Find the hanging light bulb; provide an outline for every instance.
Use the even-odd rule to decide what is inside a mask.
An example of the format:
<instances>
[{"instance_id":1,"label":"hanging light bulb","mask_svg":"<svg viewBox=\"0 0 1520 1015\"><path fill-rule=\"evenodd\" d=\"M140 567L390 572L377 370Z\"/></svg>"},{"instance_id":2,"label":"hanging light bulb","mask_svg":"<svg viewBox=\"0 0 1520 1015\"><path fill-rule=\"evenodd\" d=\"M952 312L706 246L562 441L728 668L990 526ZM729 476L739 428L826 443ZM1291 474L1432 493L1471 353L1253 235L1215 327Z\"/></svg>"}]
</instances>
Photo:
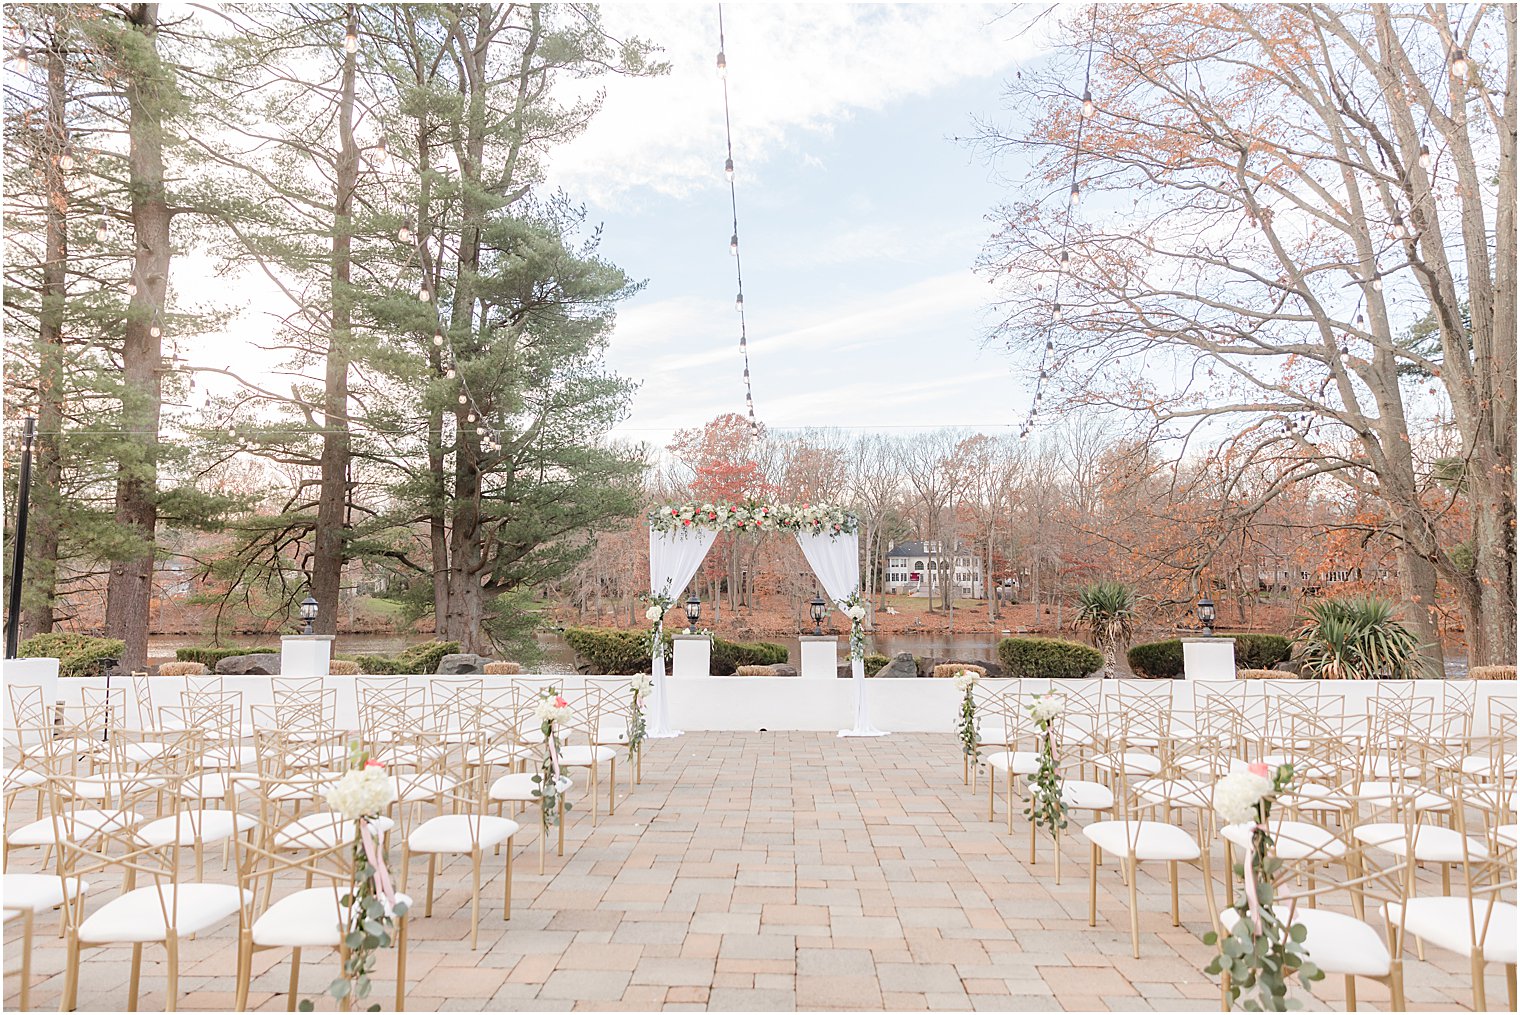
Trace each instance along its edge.
<instances>
[{"instance_id":1,"label":"hanging light bulb","mask_svg":"<svg viewBox=\"0 0 1520 1015\"><path fill-rule=\"evenodd\" d=\"M484 436L485 432L484 428L480 427L476 427L475 432L477 436Z\"/></svg>"},{"instance_id":2,"label":"hanging light bulb","mask_svg":"<svg viewBox=\"0 0 1520 1015\"><path fill-rule=\"evenodd\" d=\"M1428 171L1432 168L1433 162L1433 157L1427 145L1422 145L1418 159L1419 164L1423 170Z\"/></svg>"},{"instance_id":3,"label":"hanging light bulb","mask_svg":"<svg viewBox=\"0 0 1520 1015\"><path fill-rule=\"evenodd\" d=\"M229 427L227 431L227 437L234 439L238 436L235 428Z\"/></svg>"},{"instance_id":4,"label":"hanging light bulb","mask_svg":"<svg viewBox=\"0 0 1520 1015\"><path fill-rule=\"evenodd\" d=\"M467 404L468 400L467 396L463 394L460 394L457 399L459 404L462 405Z\"/></svg>"},{"instance_id":5,"label":"hanging light bulb","mask_svg":"<svg viewBox=\"0 0 1520 1015\"><path fill-rule=\"evenodd\" d=\"M388 164L389 158L389 154L386 141L383 137L378 141L377 150L374 160L375 164L382 168Z\"/></svg>"},{"instance_id":6,"label":"hanging light bulb","mask_svg":"<svg viewBox=\"0 0 1520 1015\"><path fill-rule=\"evenodd\" d=\"M15 59L15 65L17 72L23 75L28 74L30 69L29 58L25 52L18 52Z\"/></svg>"},{"instance_id":7,"label":"hanging light bulb","mask_svg":"<svg viewBox=\"0 0 1520 1015\"><path fill-rule=\"evenodd\" d=\"M441 347L444 343L444 339L443 335L439 333L434 333L432 340L435 347Z\"/></svg>"},{"instance_id":8,"label":"hanging light bulb","mask_svg":"<svg viewBox=\"0 0 1520 1015\"><path fill-rule=\"evenodd\" d=\"M399 228L397 232L397 237L400 242L407 243L412 240L412 232L408 224L403 223Z\"/></svg>"},{"instance_id":9,"label":"hanging light bulb","mask_svg":"<svg viewBox=\"0 0 1520 1015\"><path fill-rule=\"evenodd\" d=\"M1057 303L1052 303L1052 314L1053 320L1058 322L1062 319L1063 311L1061 304Z\"/></svg>"},{"instance_id":10,"label":"hanging light bulb","mask_svg":"<svg viewBox=\"0 0 1520 1015\"><path fill-rule=\"evenodd\" d=\"M1046 347L1046 351L1050 352L1054 350L1053 341L1047 338Z\"/></svg>"},{"instance_id":11,"label":"hanging light bulb","mask_svg":"<svg viewBox=\"0 0 1520 1015\"><path fill-rule=\"evenodd\" d=\"M98 242L105 242L109 237L108 227L106 220L102 219L98 224L96 232L96 237Z\"/></svg>"},{"instance_id":12,"label":"hanging light bulb","mask_svg":"<svg viewBox=\"0 0 1520 1015\"><path fill-rule=\"evenodd\" d=\"M58 160L58 165L61 170L67 172L72 170L75 165L75 161L70 151L66 149L60 156Z\"/></svg>"},{"instance_id":13,"label":"hanging light bulb","mask_svg":"<svg viewBox=\"0 0 1520 1015\"><path fill-rule=\"evenodd\" d=\"M1070 193L1070 203L1074 206L1079 204L1081 195L1079 184L1073 183Z\"/></svg>"},{"instance_id":14,"label":"hanging light bulb","mask_svg":"<svg viewBox=\"0 0 1520 1015\"><path fill-rule=\"evenodd\" d=\"M737 257L739 246L739 241L736 233L731 236L729 247L730 254Z\"/></svg>"},{"instance_id":15,"label":"hanging light bulb","mask_svg":"<svg viewBox=\"0 0 1520 1015\"><path fill-rule=\"evenodd\" d=\"M1063 250L1060 255L1058 262L1058 270L1064 272L1068 270L1070 266L1070 256L1068 252Z\"/></svg>"},{"instance_id":16,"label":"hanging light bulb","mask_svg":"<svg viewBox=\"0 0 1520 1015\"><path fill-rule=\"evenodd\" d=\"M735 306L736 312L742 313L744 309L744 298L742 292L740 292L736 295Z\"/></svg>"},{"instance_id":17,"label":"hanging light bulb","mask_svg":"<svg viewBox=\"0 0 1520 1015\"><path fill-rule=\"evenodd\" d=\"M1374 278L1372 281L1372 287L1374 291L1381 292L1383 289L1383 284L1381 278Z\"/></svg>"},{"instance_id":18,"label":"hanging light bulb","mask_svg":"<svg viewBox=\"0 0 1520 1015\"><path fill-rule=\"evenodd\" d=\"M431 299L431 291L426 287L424 287L419 290L418 299L423 302L429 302Z\"/></svg>"},{"instance_id":19,"label":"hanging light bulb","mask_svg":"<svg viewBox=\"0 0 1520 1015\"><path fill-rule=\"evenodd\" d=\"M1461 78L1466 78L1469 68L1469 64L1464 52L1460 47L1453 51L1453 56L1450 69L1452 75Z\"/></svg>"},{"instance_id":20,"label":"hanging light bulb","mask_svg":"<svg viewBox=\"0 0 1520 1015\"><path fill-rule=\"evenodd\" d=\"M725 54L721 49L717 54L716 61L717 70L719 78L726 78L727 68L727 63Z\"/></svg>"},{"instance_id":21,"label":"hanging light bulb","mask_svg":"<svg viewBox=\"0 0 1520 1015\"><path fill-rule=\"evenodd\" d=\"M725 177L728 182L732 182L734 178L734 160L730 157L725 160L724 168Z\"/></svg>"},{"instance_id":22,"label":"hanging light bulb","mask_svg":"<svg viewBox=\"0 0 1520 1015\"><path fill-rule=\"evenodd\" d=\"M345 36L343 46L346 53L353 54L357 52L359 45L359 40L354 30L350 29Z\"/></svg>"},{"instance_id":23,"label":"hanging light bulb","mask_svg":"<svg viewBox=\"0 0 1520 1015\"><path fill-rule=\"evenodd\" d=\"M1081 114L1083 118L1091 118L1095 112L1095 103L1091 95L1090 90L1084 90L1084 92L1081 109Z\"/></svg>"},{"instance_id":24,"label":"hanging light bulb","mask_svg":"<svg viewBox=\"0 0 1520 1015\"><path fill-rule=\"evenodd\" d=\"M162 330L160 326L155 324L150 327L149 332L151 337L158 338L162 336Z\"/></svg>"},{"instance_id":25,"label":"hanging light bulb","mask_svg":"<svg viewBox=\"0 0 1520 1015\"><path fill-rule=\"evenodd\" d=\"M138 288L135 283L136 282L129 281L126 285L125 289L126 293L129 298L133 297L137 294Z\"/></svg>"},{"instance_id":26,"label":"hanging light bulb","mask_svg":"<svg viewBox=\"0 0 1520 1015\"><path fill-rule=\"evenodd\" d=\"M468 412L466 418L467 422L472 423L476 421L476 416L474 412Z\"/></svg>"},{"instance_id":27,"label":"hanging light bulb","mask_svg":"<svg viewBox=\"0 0 1520 1015\"><path fill-rule=\"evenodd\" d=\"M455 368L451 367L446 370L445 375L446 379L454 379L456 376L456 372Z\"/></svg>"},{"instance_id":28,"label":"hanging light bulb","mask_svg":"<svg viewBox=\"0 0 1520 1015\"><path fill-rule=\"evenodd\" d=\"M1396 217L1391 229L1392 234L1395 239L1403 239L1406 234L1406 230L1401 218Z\"/></svg>"},{"instance_id":29,"label":"hanging light bulb","mask_svg":"<svg viewBox=\"0 0 1520 1015\"><path fill-rule=\"evenodd\" d=\"M1358 313L1355 322L1356 327L1360 328L1364 328L1366 323L1365 317L1362 313Z\"/></svg>"}]
</instances>

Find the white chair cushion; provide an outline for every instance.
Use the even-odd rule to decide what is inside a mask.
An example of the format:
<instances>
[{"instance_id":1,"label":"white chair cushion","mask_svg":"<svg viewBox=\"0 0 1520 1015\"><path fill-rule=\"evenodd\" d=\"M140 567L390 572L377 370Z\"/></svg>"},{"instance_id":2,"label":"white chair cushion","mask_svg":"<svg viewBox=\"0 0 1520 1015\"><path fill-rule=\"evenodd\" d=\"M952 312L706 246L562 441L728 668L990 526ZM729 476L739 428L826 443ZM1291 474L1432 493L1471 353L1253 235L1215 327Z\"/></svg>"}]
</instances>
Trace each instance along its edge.
<instances>
[{"instance_id":1,"label":"white chair cushion","mask_svg":"<svg viewBox=\"0 0 1520 1015\"><path fill-rule=\"evenodd\" d=\"M533 781L537 776L529 773L515 773L501 776L493 782L489 790L489 800L505 802L533 802L538 799L533 794L539 786Z\"/></svg>"},{"instance_id":2,"label":"white chair cushion","mask_svg":"<svg viewBox=\"0 0 1520 1015\"><path fill-rule=\"evenodd\" d=\"M80 809L72 812L60 822L65 840L76 842L94 833L104 831L109 832L133 825L142 820L140 816L132 812ZM54 820L49 817L29 823L7 834L7 842L13 846L41 846L56 843Z\"/></svg>"},{"instance_id":3,"label":"white chair cushion","mask_svg":"<svg viewBox=\"0 0 1520 1015\"><path fill-rule=\"evenodd\" d=\"M426 821L409 834L405 843L412 852L427 853L471 853L477 845L481 848L489 848L507 840L519 830L519 824L509 819L488 815L461 815L439 815Z\"/></svg>"},{"instance_id":4,"label":"white chair cushion","mask_svg":"<svg viewBox=\"0 0 1520 1015\"><path fill-rule=\"evenodd\" d=\"M161 741L138 741L123 745L122 756L125 760L137 764L149 762L164 756L171 750L171 745Z\"/></svg>"},{"instance_id":5,"label":"white chair cushion","mask_svg":"<svg viewBox=\"0 0 1520 1015\"><path fill-rule=\"evenodd\" d=\"M458 785L457 781L447 776L423 773L409 773L392 776L392 781L396 788L397 799L401 802L410 802L435 798L451 791Z\"/></svg>"},{"instance_id":6,"label":"white chair cushion","mask_svg":"<svg viewBox=\"0 0 1520 1015\"><path fill-rule=\"evenodd\" d=\"M89 891L89 882L81 882L76 878L65 879L55 875L23 873L5 873L0 883L5 907L12 909L29 909L35 911L53 908L62 904L66 898L71 898L79 891Z\"/></svg>"},{"instance_id":7,"label":"white chair cushion","mask_svg":"<svg viewBox=\"0 0 1520 1015\"><path fill-rule=\"evenodd\" d=\"M193 810L152 821L135 829L135 835L147 845L160 846L172 843L189 844L199 839L203 843L221 841L254 827L257 823L252 816L229 810Z\"/></svg>"},{"instance_id":8,"label":"white chair cushion","mask_svg":"<svg viewBox=\"0 0 1520 1015\"><path fill-rule=\"evenodd\" d=\"M1107 787L1097 782L1079 780L1064 780L1062 784L1062 800L1069 809L1092 810L1107 810L1114 806L1114 795Z\"/></svg>"},{"instance_id":9,"label":"white chair cushion","mask_svg":"<svg viewBox=\"0 0 1520 1015\"><path fill-rule=\"evenodd\" d=\"M1464 860L1462 836L1454 830L1437 826L1419 824L1414 827L1413 855L1416 860L1428 862L1460 863ZM1401 823L1373 823L1356 826L1351 832L1359 842L1402 857L1410 845L1406 840L1406 827ZM1468 856L1475 861L1485 859L1489 856L1486 847L1476 839L1467 837Z\"/></svg>"},{"instance_id":10,"label":"white chair cushion","mask_svg":"<svg viewBox=\"0 0 1520 1015\"><path fill-rule=\"evenodd\" d=\"M318 850L329 848L351 838L353 831L349 822L336 812L320 812L304 816L280 828L274 838L274 849L295 849ZM381 836L394 829L394 820L381 816L371 822L371 829Z\"/></svg>"},{"instance_id":11,"label":"white chair cushion","mask_svg":"<svg viewBox=\"0 0 1520 1015\"><path fill-rule=\"evenodd\" d=\"M1510 823L1498 826L1495 830L1495 834L1497 838L1501 843L1505 843L1513 847L1517 845L1517 830L1520 826L1515 823Z\"/></svg>"},{"instance_id":12,"label":"white chair cushion","mask_svg":"<svg viewBox=\"0 0 1520 1015\"><path fill-rule=\"evenodd\" d=\"M1346 846L1335 834L1318 825L1306 822L1284 820L1273 822L1275 842L1274 850L1281 859L1297 860L1315 857L1329 859L1339 858L1346 853ZM1242 849L1251 849L1253 825L1238 824L1223 827L1220 831L1221 836Z\"/></svg>"},{"instance_id":13,"label":"white chair cushion","mask_svg":"<svg viewBox=\"0 0 1520 1015\"><path fill-rule=\"evenodd\" d=\"M170 932L165 919L166 914L172 918L176 935L182 937L209 929L237 913L243 902L252 900L252 893L226 884L182 883L176 887L169 885L140 887L117 897L86 918L79 928L79 941L90 943L123 943L164 941Z\"/></svg>"},{"instance_id":14,"label":"white chair cushion","mask_svg":"<svg viewBox=\"0 0 1520 1015\"><path fill-rule=\"evenodd\" d=\"M1122 758L1122 767L1126 774L1133 775L1155 776L1161 772L1161 762L1152 755L1134 751L1125 751ZM1103 754L1092 759L1094 766L1103 770L1118 772L1121 767L1121 758L1116 754Z\"/></svg>"},{"instance_id":15,"label":"white chair cushion","mask_svg":"<svg viewBox=\"0 0 1520 1015\"><path fill-rule=\"evenodd\" d=\"M198 800L215 799L219 800L226 797L229 783L233 774L221 771L208 771L198 773L182 782L179 792L182 797Z\"/></svg>"},{"instance_id":16,"label":"white chair cushion","mask_svg":"<svg viewBox=\"0 0 1520 1015\"><path fill-rule=\"evenodd\" d=\"M1127 821L1109 820L1088 824L1082 828L1083 835L1106 852L1127 857L1133 842L1136 859L1145 861L1168 860L1194 860L1201 855L1198 844L1189 834L1178 827L1157 821Z\"/></svg>"},{"instance_id":17,"label":"white chair cushion","mask_svg":"<svg viewBox=\"0 0 1520 1015\"><path fill-rule=\"evenodd\" d=\"M536 758L540 754L537 750L524 746L501 743L483 749L473 747L466 752L467 763L471 765L496 765L509 764L519 760Z\"/></svg>"},{"instance_id":18,"label":"white chair cushion","mask_svg":"<svg viewBox=\"0 0 1520 1015\"><path fill-rule=\"evenodd\" d=\"M7 789L18 788L26 788L40 785L46 781L46 777L39 771L18 766L5 770L4 783Z\"/></svg>"},{"instance_id":19,"label":"white chair cushion","mask_svg":"<svg viewBox=\"0 0 1520 1015\"><path fill-rule=\"evenodd\" d=\"M602 746L592 747L584 745L565 746L559 753L560 760L563 765L574 767L588 767L615 759L617 755L616 749L609 746Z\"/></svg>"},{"instance_id":20,"label":"white chair cushion","mask_svg":"<svg viewBox=\"0 0 1520 1015\"><path fill-rule=\"evenodd\" d=\"M1300 785L1281 796L1278 801L1289 810L1325 812L1338 812L1350 810L1355 804L1349 792L1340 788L1326 786L1315 783L1306 783Z\"/></svg>"},{"instance_id":21,"label":"white chair cushion","mask_svg":"<svg viewBox=\"0 0 1520 1015\"><path fill-rule=\"evenodd\" d=\"M338 947L348 917L339 903L343 892L335 887L306 889L281 898L269 907L255 922L252 928L252 938L255 945L263 947ZM396 901L411 907L411 897L397 892Z\"/></svg>"},{"instance_id":22,"label":"white chair cushion","mask_svg":"<svg viewBox=\"0 0 1520 1015\"><path fill-rule=\"evenodd\" d=\"M1484 935L1482 943L1484 957L1487 961L1513 965L1517 959L1516 938L1517 909L1513 903L1498 902L1490 919L1491 900L1462 897L1440 896L1407 899L1408 912L1403 925L1409 933L1434 946L1465 956L1471 956L1474 928ZM1384 908L1390 924L1397 924L1403 911L1400 903L1387 903Z\"/></svg>"},{"instance_id":23,"label":"white chair cushion","mask_svg":"<svg viewBox=\"0 0 1520 1015\"><path fill-rule=\"evenodd\" d=\"M1370 925L1347 914L1300 906L1292 910L1293 922L1304 926L1309 934L1304 942L1308 958L1326 973L1334 975L1387 976L1391 969L1391 957L1382 934ZM1227 909L1221 915L1221 922L1229 929L1241 918L1235 909ZM1278 914L1284 921L1288 919L1288 912L1279 906Z\"/></svg>"},{"instance_id":24,"label":"white chair cushion","mask_svg":"<svg viewBox=\"0 0 1520 1015\"><path fill-rule=\"evenodd\" d=\"M1019 775L1032 775L1039 771L1039 755L1034 752L1018 751L1020 752L1000 751L989 755L983 760L990 768Z\"/></svg>"},{"instance_id":25,"label":"white chair cushion","mask_svg":"<svg viewBox=\"0 0 1520 1015\"><path fill-rule=\"evenodd\" d=\"M1413 798L1413 805L1416 811L1427 811L1444 812L1450 810L1451 804L1447 798L1406 784L1401 786L1388 781L1375 780L1361 782L1358 794L1358 799L1375 807L1380 805L1386 807L1397 797Z\"/></svg>"},{"instance_id":26,"label":"white chair cushion","mask_svg":"<svg viewBox=\"0 0 1520 1015\"><path fill-rule=\"evenodd\" d=\"M1211 807L1213 788L1211 784L1191 779L1162 780L1153 778L1142 781L1135 786L1136 792L1147 801L1155 803L1164 803L1181 807Z\"/></svg>"}]
</instances>

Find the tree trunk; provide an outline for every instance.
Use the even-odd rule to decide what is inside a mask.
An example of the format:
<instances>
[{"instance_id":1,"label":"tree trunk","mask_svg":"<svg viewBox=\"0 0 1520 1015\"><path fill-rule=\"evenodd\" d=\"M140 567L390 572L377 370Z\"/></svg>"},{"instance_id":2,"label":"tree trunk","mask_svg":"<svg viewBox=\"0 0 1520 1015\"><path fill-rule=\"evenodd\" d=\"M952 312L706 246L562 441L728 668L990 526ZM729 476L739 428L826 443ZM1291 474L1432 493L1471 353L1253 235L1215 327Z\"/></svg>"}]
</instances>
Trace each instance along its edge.
<instances>
[{"instance_id":1,"label":"tree trunk","mask_svg":"<svg viewBox=\"0 0 1520 1015\"><path fill-rule=\"evenodd\" d=\"M122 457L115 502L115 522L137 542L137 555L114 563L108 580L105 622L107 635L125 641L121 664L127 670L145 668L155 556L158 434L161 410L161 329L170 267L170 215L164 183L162 110L155 70L130 76L126 88L129 116L129 192L136 245L133 273L138 288L129 305L123 346ZM158 4L134 4L129 21L144 38L148 49L156 53Z\"/></svg>"},{"instance_id":2,"label":"tree trunk","mask_svg":"<svg viewBox=\"0 0 1520 1015\"><path fill-rule=\"evenodd\" d=\"M320 466L320 488L310 585L319 610L314 629L319 634L336 634L339 598L345 555L351 448L348 427L349 344L352 322L351 261L352 229L352 202L357 184L359 155L353 136L353 117L355 102L356 54L345 54L338 122L340 148L336 167L334 230L331 253L331 321L326 361L324 420ZM349 32L357 34L357 6L350 3L347 15Z\"/></svg>"},{"instance_id":3,"label":"tree trunk","mask_svg":"<svg viewBox=\"0 0 1520 1015\"><path fill-rule=\"evenodd\" d=\"M48 192L45 232L46 259L43 268L38 340L38 430L35 445L35 469L30 496L30 534L26 558L27 591L21 622L21 638L52 631L60 532L62 465L61 455L64 381L63 328L66 301L67 235L67 191L63 173L55 158L45 160L43 170ZM63 152L67 143L65 123L66 87L64 53L56 41L47 66L48 130L52 150Z\"/></svg>"}]
</instances>

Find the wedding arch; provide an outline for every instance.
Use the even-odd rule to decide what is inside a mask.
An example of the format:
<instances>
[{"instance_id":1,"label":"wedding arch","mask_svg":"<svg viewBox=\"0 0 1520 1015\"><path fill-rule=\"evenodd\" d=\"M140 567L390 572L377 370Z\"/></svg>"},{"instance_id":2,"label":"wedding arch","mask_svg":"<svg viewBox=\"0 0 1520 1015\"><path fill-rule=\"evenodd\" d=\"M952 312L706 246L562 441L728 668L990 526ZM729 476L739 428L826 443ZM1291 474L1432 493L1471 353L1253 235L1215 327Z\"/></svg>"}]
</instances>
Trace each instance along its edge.
<instances>
[{"instance_id":1,"label":"wedding arch","mask_svg":"<svg viewBox=\"0 0 1520 1015\"><path fill-rule=\"evenodd\" d=\"M805 557L829 598L851 621L849 644L855 699L855 724L839 736L884 736L870 724L864 681L864 622L867 612L860 590L860 569L857 515L839 506L820 503L796 506L752 501L740 503L685 503L659 506L649 512L650 554L650 606L645 616L651 623L652 714L647 736L668 737L680 735L669 727L664 668L663 617L695 575L719 532L788 532L794 534Z\"/></svg>"}]
</instances>

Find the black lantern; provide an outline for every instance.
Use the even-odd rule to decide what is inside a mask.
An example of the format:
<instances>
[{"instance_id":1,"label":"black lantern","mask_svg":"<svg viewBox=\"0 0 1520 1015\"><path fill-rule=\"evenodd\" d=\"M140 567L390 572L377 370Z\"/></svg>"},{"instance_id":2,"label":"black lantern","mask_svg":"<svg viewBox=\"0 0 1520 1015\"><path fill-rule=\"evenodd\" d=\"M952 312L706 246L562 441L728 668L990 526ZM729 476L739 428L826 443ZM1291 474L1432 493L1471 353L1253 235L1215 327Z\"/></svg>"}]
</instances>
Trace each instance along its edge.
<instances>
[{"instance_id":1,"label":"black lantern","mask_svg":"<svg viewBox=\"0 0 1520 1015\"><path fill-rule=\"evenodd\" d=\"M815 625L814 636L821 636L821 624L827 615L827 606L821 597L815 595L810 604L810 615Z\"/></svg>"},{"instance_id":2,"label":"black lantern","mask_svg":"<svg viewBox=\"0 0 1520 1015\"><path fill-rule=\"evenodd\" d=\"M1198 603L1196 612L1199 620L1205 629L1206 635L1210 636L1214 634L1214 623L1216 615L1215 604L1206 594Z\"/></svg>"},{"instance_id":3,"label":"black lantern","mask_svg":"<svg viewBox=\"0 0 1520 1015\"><path fill-rule=\"evenodd\" d=\"M303 634L308 635L313 634L313 622L317 618L319 610L318 602L309 594L299 605L300 618L304 621L304 627Z\"/></svg>"},{"instance_id":4,"label":"black lantern","mask_svg":"<svg viewBox=\"0 0 1520 1015\"><path fill-rule=\"evenodd\" d=\"M700 618L701 608L697 595L693 592L684 604L684 611L688 620L687 634L695 634L695 627Z\"/></svg>"}]
</instances>

